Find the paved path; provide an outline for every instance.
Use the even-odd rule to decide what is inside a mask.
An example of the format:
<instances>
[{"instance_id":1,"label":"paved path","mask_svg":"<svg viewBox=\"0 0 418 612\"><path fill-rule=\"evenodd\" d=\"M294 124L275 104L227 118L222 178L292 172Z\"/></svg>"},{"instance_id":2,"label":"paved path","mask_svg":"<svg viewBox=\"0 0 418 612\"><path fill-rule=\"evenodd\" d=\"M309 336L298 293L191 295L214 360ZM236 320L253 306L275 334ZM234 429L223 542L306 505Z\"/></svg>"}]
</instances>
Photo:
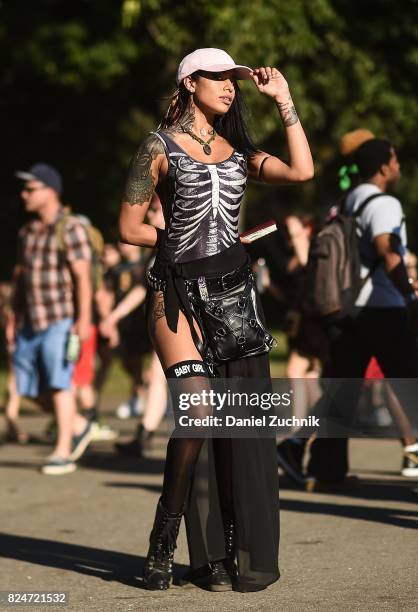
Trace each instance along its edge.
<instances>
[{"instance_id":1,"label":"paved path","mask_svg":"<svg viewBox=\"0 0 418 612\"><path fill-rule=\"evenodd\" d=\"M164 440L162 436L157 439L157 447L147 460L122 460L114 456L110 443L98 443L89 449L79 469L73 474L59 477L43 476L36 470L49 448L41 445L22 447L7 445L0 447L1 506L0 511L0 590L68 591L70 599L69 607L43 606L45 610L97 611L106 612L137 610L195 610L201 612L213 610L323 611L417 610L418 606L417 590L417 504L418 482L399 478L400 446L396 441L358 440L351 443L352 471L360 477L360 485L339 495L313 494L282 487L281 498L281 523L282 533L280 557L282 579L264 592L252 594L210 593L195 588L174 586L166 594L143 591L137 578L147 549L147 540L161 486ZM187 568L187 554L184 531L182 527L176 558L178 576ZM35 434L45 427L45 416L25 416L26 426ZM127 431L134 424L125 422L121 425Z\"/></svg>"}]
</instances>

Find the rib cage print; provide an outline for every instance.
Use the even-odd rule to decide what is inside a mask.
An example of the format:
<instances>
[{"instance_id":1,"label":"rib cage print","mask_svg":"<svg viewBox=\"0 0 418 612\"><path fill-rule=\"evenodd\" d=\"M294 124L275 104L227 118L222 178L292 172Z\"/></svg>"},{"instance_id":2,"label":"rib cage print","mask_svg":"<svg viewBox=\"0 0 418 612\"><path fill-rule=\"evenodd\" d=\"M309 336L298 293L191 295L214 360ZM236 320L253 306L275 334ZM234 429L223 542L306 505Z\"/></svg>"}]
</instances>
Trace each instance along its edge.
<instances>
[{"instance_id":1,"label":"rib cage print","mask_svg":"<svg viewBox=\"0 0 418 612\"><path fill-rule=\"evenodd\" d=\"M240 207L246 184L247 176L246 158L235 151L230 158L218 164L206 164L196 161L183 152L170 151L169 155L174 185L174 198L171 218L169 223L166 247L172 254L175 261L187 261L216 254L236 243L238 239L238 224Z\"/></svg>"}]
</instances>

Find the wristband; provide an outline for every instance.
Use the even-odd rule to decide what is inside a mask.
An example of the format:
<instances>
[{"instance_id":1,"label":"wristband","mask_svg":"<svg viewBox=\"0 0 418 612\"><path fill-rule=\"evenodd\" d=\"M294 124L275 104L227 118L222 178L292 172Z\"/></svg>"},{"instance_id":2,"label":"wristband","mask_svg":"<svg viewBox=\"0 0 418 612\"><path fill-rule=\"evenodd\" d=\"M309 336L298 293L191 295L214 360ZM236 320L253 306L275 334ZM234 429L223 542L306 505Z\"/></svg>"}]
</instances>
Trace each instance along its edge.
<instances>
[{"instance_id":1,"label":"wristband","mask_svg":"<svg viewBox=\"0 0 418 612\"><path fill-rule=\"evenodd\" d=\"M415 292L411 292L405 296L405 300L407 304L410 304L417 301L418 300L417 296Z\"/></svg>"}]
</instances>

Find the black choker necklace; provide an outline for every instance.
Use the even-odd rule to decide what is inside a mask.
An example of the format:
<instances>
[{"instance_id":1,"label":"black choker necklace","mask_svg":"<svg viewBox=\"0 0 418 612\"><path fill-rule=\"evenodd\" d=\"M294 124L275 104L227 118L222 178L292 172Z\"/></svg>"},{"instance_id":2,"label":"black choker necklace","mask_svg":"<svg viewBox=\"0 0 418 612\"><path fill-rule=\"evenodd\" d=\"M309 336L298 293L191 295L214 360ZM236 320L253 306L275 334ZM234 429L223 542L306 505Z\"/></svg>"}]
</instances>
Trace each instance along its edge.
<instances>
[{"instance_id":1,"label":"black choker necklace","mask_svg":"<svg viewBox=\"0 0 418 612\"><path fill-rule=\"evenodd\" d=\"M191 136L191 137L202 145L204 153L207 155L211 155L212 151L210 144L215 138L216 136L216 132L214 131L210 138L206 142L187 128L183 126L181 126L182 131L186 133Z\"/></svg>"}]
</instances>

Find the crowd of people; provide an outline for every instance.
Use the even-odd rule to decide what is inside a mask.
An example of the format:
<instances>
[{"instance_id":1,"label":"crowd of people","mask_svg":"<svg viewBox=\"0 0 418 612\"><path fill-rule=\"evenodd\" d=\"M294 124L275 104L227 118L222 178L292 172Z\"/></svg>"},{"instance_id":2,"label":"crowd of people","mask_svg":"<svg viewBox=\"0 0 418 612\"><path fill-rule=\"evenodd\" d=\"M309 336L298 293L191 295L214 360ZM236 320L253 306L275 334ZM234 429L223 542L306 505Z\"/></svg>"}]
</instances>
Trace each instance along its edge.
<instances>
[{"instance_id":1,"label":"crowd of people","mask_svg":"<svg viewBox=\"0 0 418 612\"><path fill-rule=\"evenodd\" d=\"M41 470L46 476L72 473L91 441L115 441L115 452L139 458L150 445L167 409L166 379L175 378L183 391L207 388L214 371L224 377L265 378L269 376L268 352L273 344L262 317L254 318L259 297L237 302L242 311L229 315L252 324L241 335L233 357L223 358L218 338L227 336L230 323L206 338L194 323L209 317L206 305L211 296L239 286L245 293L253 278L238 230L238 214L247 176L271 184L308 181L314 172L309 148L284 78L276 69L239 67L221 50L205 49L185 57L178 70L178 87L159 130L152 133L132 160L120 217L121 241L116 245L106 243L87 217L72 213L62 202L63 180L56 168L41 162L17 174L25 209L32 217L19 232L17 261L11 285L2 286L2 316L8 359L6 440L24 444L31 440L19 424L20 397L30 397L55 415L48 430L55 443ZM396 380L418 378L417 344L418 314L416 270L408 266L406 223L401 202L386 191L401 178L395 146L362 129L345 136L341 150L345 165L340 175L343 194L334 213L356 218L361 264L362 286L351 313L317 317L306 308L305 299L311 247L323 224L311 214L289 214L283 222L281 262L274 261L266 249L263 262L255 258L254 269L261 268L261 286L287 308L285 327L289 352L286 374L295 390L294 415L323 414L325 400L320 381L329 380L328 396L355 413L365 378L386 379L386 403L400 433L403 477L418 477L418 446L409 416L410 391L405 381L397 385ZM277 443L271 440L215 440L206 459L206 468L216 479L219 493L214 513L200 511L209 503L208 491L195 487L193 474L199 471L204 445L200 438L169 438L162 496L158 504L144 571L146 588L163 589L170 587L175 541L183 514L186 518L192 562L189 580L209 590L260 590L278 579L277 466L307 491L338 490L349 480L348 437L327 437L298 430ZM255 148L244 129L238 105L233 123L219 121L239 98L238 78L252 79L260 92L274 99L285 130L290 164ZM118 434L101 420L99 408L104 381L116 356L132 382L130 397L116 409L119 417L139 416L137 430L128 442L116 440ZM264 339L262 345L244 352L246 342L258 324ZM264 476L248 482L245 476L248 471ZM251 518L262 513L263 524ZM208 542L209 531L216 535Z\"/></svg>"},{"instance_id":2,"label":"crowd of people","mask_svg":"<svg viewBox=\"0 0 418 612\"><path fill-rule=\"evenodd\" d=\"M31 438L18 421L21 401L23 397L34 399L44 411L53 411L53 416L45 432L46 441L54 441L55 446L42 468L43 474L58 475L74 471L78 460L92 441L115 441L119 434L102 420L100 413L100 395L112 362L117 356L131 381L132 387L130 398L116 409L116 415L122 418L142 414L142 422L132 443L115 443L117 452L142 455L141 445L152 437L166 411L167 395L163 373L150 344L145 321L146 270L153 256L138 247L125 244L105 244L100 232L86 216L74 214L61 202L62 176L52 165L37 163L26 172L17 172L17 178L23 181L21 195L26 211L34 216L19 232L18 259L11 283L1 284L1 312L3 336L7 357L7 396L5 404L6 441L27 444ZM150 222L163 223L160 201L156 198L149 212ZM147 410L147 405L154 405L154 411Z\"/></svg>"},{"instance_id":3,"label":"crowd of people","mask_svg":"<svg viewBox=\"0 0 418 612\"><path fill-rule=\"evenodd\" d=\"M400 165L394 148L390 142L375 138L371 131L359 129L344 135L341 140L340 150L344 164L340 187L347 193L337 201L337 213L343 208L348 216L357 214L356 227L359 243L362 281L360 292L350 313L343 316L338 313L320 319L310 316L309 308L303 308L306 291L306 254L310 230L304 230L303 216L297 225L292 219L288 235L293 244L293 255L289 262L289 267L296 256L298 263L297 270L302 278L297 313L298 329L290 328L290 348L296 343L296 360L290 355L288 374L290 378L306 378L307 398L301 391L303 385L297 384L298 400L314 411L321 411L327 401L315 381L318 375L318 363L323 379L337 379L327 389L327 395L332 397L339 410L338 416L342 423L353 423L365 380L371 380L372 388L377 386L374 381L387 378L385 405L397 429L402 449L401 476L418 477L418 447L411 418L415 413L411 388L404 379L416 379L418 371L417 352L417 290L415 258L408 250L405 218L401 203L394 197L385 193L400 180ZM337 490L349 482L348 435L338 438L317 436L310 439L295 435L278 444L278 461L284 471L297 482L312 491ZM305 451L309 440L309 458L304 471ZM335 214L335 206L330 214Z\"/></svg>"}]
</instances>

